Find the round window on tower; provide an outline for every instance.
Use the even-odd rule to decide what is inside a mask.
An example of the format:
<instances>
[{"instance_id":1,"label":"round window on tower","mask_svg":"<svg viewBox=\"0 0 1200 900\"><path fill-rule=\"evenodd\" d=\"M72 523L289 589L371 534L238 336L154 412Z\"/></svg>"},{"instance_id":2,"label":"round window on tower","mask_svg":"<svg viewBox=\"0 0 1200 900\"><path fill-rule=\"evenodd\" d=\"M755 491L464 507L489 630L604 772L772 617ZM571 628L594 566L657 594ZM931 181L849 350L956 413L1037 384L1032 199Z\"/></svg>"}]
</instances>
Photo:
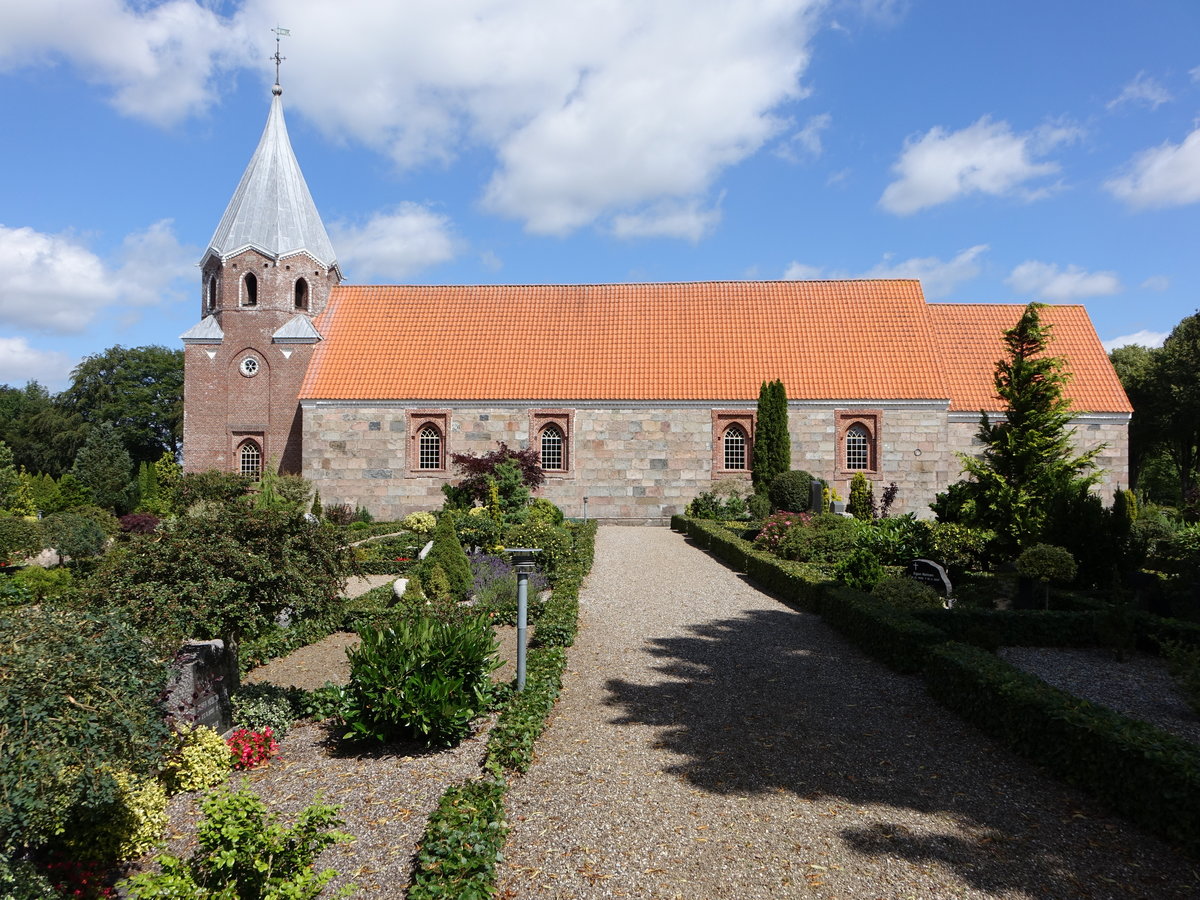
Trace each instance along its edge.
<instances>
[{"instance_id":1,"label":"round window on tower","mask_svg":"<svg viewBox=\"0 0 1200 900\"><path fill-rule=\"evenodd\" d=\"M259 360L252 356L248 356L240 362L240 370L243 375L247 377L252 377L258 373L260 366Z\"/></svg>"}]
</instances>

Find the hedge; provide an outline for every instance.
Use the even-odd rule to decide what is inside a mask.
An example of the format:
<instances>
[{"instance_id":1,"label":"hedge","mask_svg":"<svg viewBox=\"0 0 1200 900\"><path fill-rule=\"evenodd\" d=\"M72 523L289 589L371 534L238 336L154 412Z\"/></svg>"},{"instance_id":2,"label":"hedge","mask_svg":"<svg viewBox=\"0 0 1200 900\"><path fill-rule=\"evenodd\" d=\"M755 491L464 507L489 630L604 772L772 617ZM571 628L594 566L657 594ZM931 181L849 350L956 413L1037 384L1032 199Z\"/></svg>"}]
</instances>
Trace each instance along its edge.
<instances>
[{"instance_id":1,"label":"hedge","mask_svg":"<svg viewBox=\"0 0 1200 900\"><path fill-rule=\"evenodd\" d=\"M1194 853L1200 850L1200 747L1153 726L1126 717L1055 688L979 648L952 641L931 651L925 670L926 687L932 696L1004 745L1051 770L1062 779L1083 788L1144 827L1181 844Z\"/></svg>"}]
</instances>

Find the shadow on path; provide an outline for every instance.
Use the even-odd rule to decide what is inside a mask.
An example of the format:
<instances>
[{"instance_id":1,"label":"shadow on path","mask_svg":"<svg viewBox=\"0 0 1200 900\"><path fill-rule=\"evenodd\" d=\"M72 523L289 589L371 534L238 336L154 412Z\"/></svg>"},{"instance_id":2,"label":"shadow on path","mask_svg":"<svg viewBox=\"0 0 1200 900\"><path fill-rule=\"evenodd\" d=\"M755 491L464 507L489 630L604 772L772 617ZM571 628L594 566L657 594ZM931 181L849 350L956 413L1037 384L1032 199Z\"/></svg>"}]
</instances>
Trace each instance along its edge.
<instances>
[{"instance_id":1,"label":"shadow on path","mask_svg":"<svg viewBox=\"0 0 1200 900\"><path fill-rule=\"evenodd\" d=\"M888 810L877 807L858 818L860 826L843 828L839 836L849 847L868 855L891 855L918 864L935 861L952 869L974 888L998 894L1019 890L1035 897L1200 897L1196 865L1162 843L1120 820L1110 818L1070 790L999 748L931 701L919 679L899 676L862 657L816 617L788 610L755 610L691 627L685 637L647 638L645 650L656 659L653 669L667 678L645 686L627 680L609 680L607 703L619 711L614 724L640 723L660 728L659 746L682 758L666 770L712 794L792 793L799 801L836 809L848 805L909 809L935 815L919 831L889 819ZM890 817L912 822L910 814Z\"/></svg>"}]
</instances>

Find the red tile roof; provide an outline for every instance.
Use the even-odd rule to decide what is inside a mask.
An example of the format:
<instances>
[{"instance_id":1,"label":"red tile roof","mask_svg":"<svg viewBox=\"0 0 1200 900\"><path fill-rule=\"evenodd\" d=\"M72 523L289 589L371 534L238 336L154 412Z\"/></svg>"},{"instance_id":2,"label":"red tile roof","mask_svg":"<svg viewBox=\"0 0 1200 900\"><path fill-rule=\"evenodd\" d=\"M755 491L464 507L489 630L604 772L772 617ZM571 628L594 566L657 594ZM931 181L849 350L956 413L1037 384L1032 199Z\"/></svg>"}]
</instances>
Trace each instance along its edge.
<instances>
[{"instance_id":1,"label":"red tile roof","mask_svg":"<svg viewBox=\"0 0 1200 900\"><path fill-rule=\"evenodd\" d=\"M940 361L943 355L919 282L912 280L862 280L584 285L488 286L338 286L316 326L325 339L317 346L301 392L301 399L453 401L473 400L586 401L755 401L763 379L782 378L791 399L953 399L957 408L974 394L951 394L947 385L974 384L964 373L948 380ZM987 384L997 355L989 349L977 363ZM1083 324L1099 347L1084 315Z\"/></svg>"},{"instance_id":2,"label":"red tile roof","mask_svg":"<svg viewBox=\"0 0 1200 900\"><path fill-rule=\"evenodd\" d=\"M1023 304L932 303L927 307L942 360L952 402L951 411L1002 410L1001 401L996 397L993 379L995 363L1006 355L1002 334L1018 322L1025 308ZM1070 377L1064 392L1075 412L1132 412L1132 408L1083 305L1044 306L1040 313L1041 322L1052 327L1048 353L1064 358Z\"/></svg>"}]
</instances>

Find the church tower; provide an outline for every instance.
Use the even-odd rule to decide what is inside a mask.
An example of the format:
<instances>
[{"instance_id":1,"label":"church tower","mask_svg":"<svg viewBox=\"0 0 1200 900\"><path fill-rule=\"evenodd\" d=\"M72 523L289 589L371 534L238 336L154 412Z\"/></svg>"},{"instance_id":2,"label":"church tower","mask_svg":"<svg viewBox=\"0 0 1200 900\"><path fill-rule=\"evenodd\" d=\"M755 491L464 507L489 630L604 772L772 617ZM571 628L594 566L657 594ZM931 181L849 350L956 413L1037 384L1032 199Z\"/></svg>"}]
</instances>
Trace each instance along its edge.
<instances>
[{"instance_id":1,"label":"church tower","mask_svg":"<svg viewBox=\"0 0 1200 900\"><path fill-rule=\"evenodd\" d=\"M301 419L297 398L314 346L322 339L312 321L324 310L341 274L331 243L291 147L284 119L280 87L277 77L265 130L201 261L201 321L180 336L185 346L184 468L188 471L218 470L256 475L269 466L280 473L301 472Z\"/></svg>"}]
</instances>

